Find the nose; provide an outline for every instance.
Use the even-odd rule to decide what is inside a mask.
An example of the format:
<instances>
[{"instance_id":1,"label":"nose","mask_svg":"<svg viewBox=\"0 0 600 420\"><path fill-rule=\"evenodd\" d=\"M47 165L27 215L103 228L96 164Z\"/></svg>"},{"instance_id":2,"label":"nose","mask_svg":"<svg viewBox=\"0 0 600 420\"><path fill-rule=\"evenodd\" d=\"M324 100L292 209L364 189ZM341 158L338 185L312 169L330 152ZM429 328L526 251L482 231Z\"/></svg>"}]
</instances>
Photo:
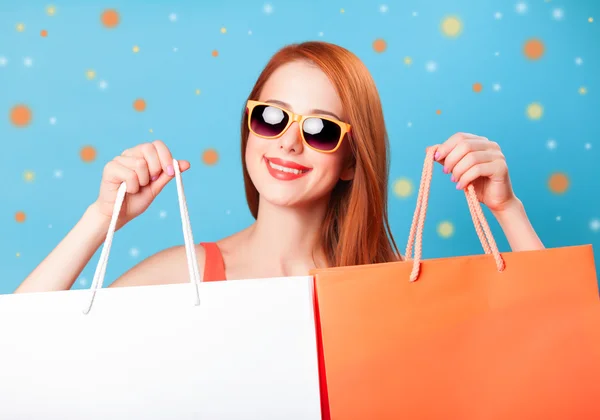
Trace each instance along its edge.
<instances>
[{"instance_id":1,"label":"nose","mask_svg":"<svg viewBox=\"0 0 600 420\"><path fill-rule=\"evenodd\" d=\"M300 132L300 128L297 122L293 122L287 130L278 140L280 149L281 149L288 153L297 154L301 153L303 149L303 145L301 136Z\"/></svg>"}]
</instances>

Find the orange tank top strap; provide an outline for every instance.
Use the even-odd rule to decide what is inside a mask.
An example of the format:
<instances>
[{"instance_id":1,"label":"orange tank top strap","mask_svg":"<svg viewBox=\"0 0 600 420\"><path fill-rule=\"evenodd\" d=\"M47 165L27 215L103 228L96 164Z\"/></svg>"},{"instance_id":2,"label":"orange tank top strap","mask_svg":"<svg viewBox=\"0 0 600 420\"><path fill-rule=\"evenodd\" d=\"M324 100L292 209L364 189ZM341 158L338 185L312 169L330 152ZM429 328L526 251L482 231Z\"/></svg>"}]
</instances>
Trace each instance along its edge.
<instances>
[{"instance_id":1,"label":"orange tank top strap","mask_svg":"<svg viewBox=\"0 0 600 420\"><path fill-rule=\"evenodd\" d=\"M226 280L224 260L221 252L217 244L213 242L203 242L199 244L205 248L205 263L203 281L215 281Z\"/></svg>"}]
</instances>

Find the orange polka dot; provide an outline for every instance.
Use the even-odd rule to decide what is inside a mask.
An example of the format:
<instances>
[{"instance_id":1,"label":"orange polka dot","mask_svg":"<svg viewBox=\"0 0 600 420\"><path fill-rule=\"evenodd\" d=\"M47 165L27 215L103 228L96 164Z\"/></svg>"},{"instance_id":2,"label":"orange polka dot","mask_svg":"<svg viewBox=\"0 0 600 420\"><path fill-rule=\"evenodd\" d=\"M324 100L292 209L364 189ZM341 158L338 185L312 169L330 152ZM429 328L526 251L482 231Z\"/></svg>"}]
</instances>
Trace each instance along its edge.
<instances>
[{"instance_id":1,"label":"orange polka dot","mask_svg":"<svg viewBox=\"0 0 600 420\"><path fill-rule=\"evenodd\" d=\"M83 147L82 147L80 151L80 157L82 161L88 163L93 162L96 158L97 154L96 150L93 146L87 145Z\"/></svg>"},{"instance_id":2,"label":"orange polka dot","mask_svg":"<svg viewBox=\"0 0 600 420\"><path fill-rule=\"evenodd\" d=\"M26 218L26 214L22 211L17 211L15 214L15 221L19 223L21 223L25 222Z\"/></svg>"},{"instance_id":3,"label":"orange polka dot","mask_svg":"<svg viewBox=\"0 0 600 420\"><path fill-rule=\"evenodd\" d=\"M32 119L32 113L28 106L21 104L17 104L19 105L14 106L10 111L9 117L12 124L18 127L24 127L30 124Z\"/></svg>"},{"instance_id":4,"label":"orange polka dot","mask_svg":"<svg viewBox=\"0 0 600 420\"><path fill-rule=\"evenodd\" d=\"M48 31L44 29L45 30L41 30L40 35L43 37L47 37L48 33Z\"/></svg>"},{"instance_id":5,"label":"orange polka dot","mask_svg":"<svg viewBox=\"0 0 600 420\"><path fill-rule=\"evenodd\" d=\"M381 39L376 39L373 43L373 45L372 45L375 52L380 53L384 52L386 50L387 46L387 44L385 40Z\"/></svg>"},{"instance_id":6,"label":"orange polka dot","mask_svg":"<svg viewBox=\"0 0 600 420\"><path fill-rule=\"evenodd\" d=\"M441 114L442 111L438 109L437 111L436 109L436 114L438 115L442 115Z\"/></svg>"},{"instance_id":7,"label":"orange polka dot","mask_svg":"<svg viewBox=\"0 0 600 420\"><path fill-rule=\"evenodd\" d=\"M120 17L118 12L114 9L107 9L101 14L101 18L100 19L102 24L107 28L114 28L118 25L120 21Z\"/></svg>"},{"instance_id":8,"label":"orange polka dot","mask_svg":"<svg viewBox=\"0 0 600 420\"><path fill-rule=\"evenodd\" d=\"M203 162L207 165L213 165L217 163L219 156L218 157L218 152L214 149L206 149L203 153L202 158Z\"/></svg>"},{"instance_id":9,"label":"orange polka dot","mask_svg":"<svg viewBox=\"0 0 600 420\"><path fill-rule=\"evenodd\" d=\"M548 187L550 191L556 194L562 194L566 192L569 187L570 182L566 174L562 173L555 173L550 176L548 183Z\"/></svg>"},{"instance_id":10,"label":"orange polka dot","mask_svg":"<svg viewBox=\"0 0 600 420\"><path fill-rule=\"evenodd\" d=\"M217 57L219 54L217 50L213 50L212 52L212 56L215 57Z\"/></svg>"},{"instance_id":11,"label":"orange polka dot","mask_svg":"<svg viewBox=\"0 0 600 420\"><path fill-rule=\"evenodd\" d=\"M474 92L478 93L482 91L483 87L481 83L477 82L473 84L472 88Z\"/></svg>"},{"instance_id":12,"label":"orange polka dot","mask_svg":"<svg viewBox=\"0 0 600 420\"><path fill-rule=\"evenodd\" d=\"M525 56L529 59L534 60L538 60L543 56L545 49L544 45L542 41L538 39L531 39L526 41L523 48L523 52Z\"/></svg>"},{"instance_id":13,"label":"orange polka dot","mask_svg":"<svg viewBox=\"0 0 600 420\"><path fill-rule=\"evenodd\" d=\"M133 103L133 107L136 111L141 112L145 111L146 107L146 103L144 99L138 98L140 99L136 99Z\"/></svg>"}]
</instances>

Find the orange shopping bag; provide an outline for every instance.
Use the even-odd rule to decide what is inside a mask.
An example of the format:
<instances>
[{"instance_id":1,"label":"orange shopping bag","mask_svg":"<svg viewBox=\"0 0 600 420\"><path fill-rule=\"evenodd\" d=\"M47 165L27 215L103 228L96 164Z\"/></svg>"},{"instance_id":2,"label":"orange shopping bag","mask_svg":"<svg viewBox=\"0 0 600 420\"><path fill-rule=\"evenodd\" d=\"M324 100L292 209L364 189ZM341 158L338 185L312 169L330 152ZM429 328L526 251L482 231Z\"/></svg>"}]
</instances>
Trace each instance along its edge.
<instances>
[{"instance_id":1,"label":"orange shopping bag","mask_svg":"<svg viewBox=\"0 0 600 420\"><path fill-rule=\"evenodd\" d=\"M421 241L436 147L428 149L406 256L410 256L415 247L414 259L406 261L371 265L314 270L323 409L323 418L336 420L367 419L458 419L462 420L529 419L600 419L600 309L592 246L577 246L536 251L499 253L472 186L467 189L467 201L486 255L421 260Z\"/></svg>"}]
</instances>

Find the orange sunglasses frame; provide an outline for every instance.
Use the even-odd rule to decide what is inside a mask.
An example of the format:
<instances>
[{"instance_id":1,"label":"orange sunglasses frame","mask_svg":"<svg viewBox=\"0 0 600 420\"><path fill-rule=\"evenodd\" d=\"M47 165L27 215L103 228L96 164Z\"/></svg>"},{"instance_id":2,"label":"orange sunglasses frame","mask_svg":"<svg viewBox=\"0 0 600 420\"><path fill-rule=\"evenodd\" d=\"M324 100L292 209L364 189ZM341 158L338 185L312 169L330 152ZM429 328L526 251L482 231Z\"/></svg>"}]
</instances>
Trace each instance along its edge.
<instances>
[{"instance_id":1,"label":"orange sunglasses frame","mask_svg":"<svg viewBox=\"0 0 600 420\"><path fill-rule=\"evenodd\" d=\"M304 121L309 118L318 118L332 122L339 126L341 130L339 139L335 148L331 150L321 150L310 145L306 140L304 136L304 131L300 129L301 136L304 144L308 147L316 151L323 153L333 153L339 149L345 136L351 131L351 125L333 118L317 115L305 115L297 114L282 107L271 103L252 100L248 100L246 109L247 117L247 122L249 130L254 134L262 138L269 139L275 139L281 137L286 132L293 122L297 122L301 128ZM272 107L279 109L288 115L288 122L285 128L276 136L266 136L256 133L251 126L251 115L255 107L261 105Z\"/></svg>"}]
</instances>

